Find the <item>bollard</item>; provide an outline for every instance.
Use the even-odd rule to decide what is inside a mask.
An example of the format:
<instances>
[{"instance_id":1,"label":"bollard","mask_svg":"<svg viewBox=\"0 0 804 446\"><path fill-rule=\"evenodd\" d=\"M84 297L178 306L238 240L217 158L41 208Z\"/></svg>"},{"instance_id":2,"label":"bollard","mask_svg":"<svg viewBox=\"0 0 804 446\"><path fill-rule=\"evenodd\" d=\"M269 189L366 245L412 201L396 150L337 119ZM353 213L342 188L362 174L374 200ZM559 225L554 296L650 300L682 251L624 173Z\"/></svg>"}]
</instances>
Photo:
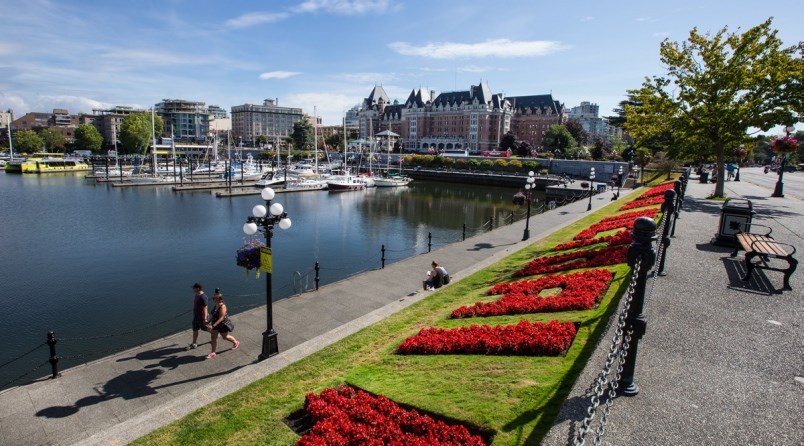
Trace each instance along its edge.
<instances>
[{"instance_id":1,"label":"bollard","mask_svg":"<svg viewBox=\"0 0 804 446\"><path fill-rule=\"evenodd\" d=\"M462 241L465 241L466 235L466 224L464 223L462 227Z\"/></svg>"},{"instance_id":2,"label":"bollard","mask_svg":"<svg viewBox=\"0 0 804 446\"><path fill-rule=\"evenodd\" d=\"M431 251L432 243L432 233L430 232L428 232L428 253L432 252Z\"/></svg>"},{"instance_id":3,"label":"bollard","mask_svg":"<svg viewBox=\"0 0 804 446\"><path fill-rule=\"evenodd\" d=\"M674 233L675 223L675 205L676 199L675 192L671 190L664 191L664 202L662 205L663 218L665 222L661 236L662 238L661 242L663 247L656 275L663 276L667 275L664 271L665 261L668 246L670 245L670 238L668 235L671 223L672 224Z\"/></svg>"},{"instance_id":4,"label":"bollard","mask_svg":"<svg viewBox=\"0 0 804 446\"><path fill-rule=\"evenodd\" d=\"M617 389L617 393L624 396L636 396L639 392L639 387L634 381L634 373L639 340L646 333L646 318L643 313L647 276L657 257L652 242L656 240L656 223L648 217L640 217L635 221L632 233L632 242L628 249L627 257L629 266L633 269L639 261L640 268L634 289L632 300L626 317L624 331L630 334L630 340Z\"/></svg>"},{"instance_id":5,"label":"bollard","mask_svg":"<svg viewBox=\"0 0 804 446\"><path fill-rule=\"evenodd\" d=\"M319 262L316 262L314 267L315 271L315 290L317 291L319 290L320 274L320 267Z\"/></svg>"},{"instance_id":6,"label":"bollard","mask_svg":"<svg viewBox=\"0 0 804 446\"><path fill-rule=\"evenodd\" d=\"M494 216L491 216L489 222L489 231L493 230L494 228L493 226Z\"/></svg>"},{"instance_id":7,"label":"bollard","mask_svg":"<svg viewBox=\"0 0 804 446\"><path fill-rule=\"evenodd\" d=\"M514 222L514 213L515 212L511 211L510 218L510 223L508 224L513 224Z\"/></svg>"},{"instance_id":8,"label":"bollard","mask_svg":"<svg viewBox=\"0 0 804 446\"><path fill-rule=\"evenodd\" d=\"M382 269L384 269L385 263L385 246L384 243L381 247L381 261Z\"/></svg>"},{"instance_id":9,"label":"bollard","mask_svg":"<svg viewBox=\"0 0 804 446\"><path fill-rule=\"evenodd\" d=\"M55 346L57 342L57 340L53 331L49 331L47 334L47 343L50 349L50 357L49 362L51 363L52 371L52 378L57 378L61 376L61 374L58 370L58 365L59 358L56 354Z\"/></svg>"},{"instance_id":10,"label":"bollard","mask_svg":"<svg viewBox=\"0 0 804 446\"><path fill-rule=\"evenodd\" d=\"M674 203L674 212L673 216L672 229L670 233L670 237L674 237L675 232L676 220L680 218L679 215L682 203L682 190L683 186L681 181L678 180L674 182L674 187L673 191L675 192ZM667 195L665 193L665 198Z\"/></svg>"}]
</instances>

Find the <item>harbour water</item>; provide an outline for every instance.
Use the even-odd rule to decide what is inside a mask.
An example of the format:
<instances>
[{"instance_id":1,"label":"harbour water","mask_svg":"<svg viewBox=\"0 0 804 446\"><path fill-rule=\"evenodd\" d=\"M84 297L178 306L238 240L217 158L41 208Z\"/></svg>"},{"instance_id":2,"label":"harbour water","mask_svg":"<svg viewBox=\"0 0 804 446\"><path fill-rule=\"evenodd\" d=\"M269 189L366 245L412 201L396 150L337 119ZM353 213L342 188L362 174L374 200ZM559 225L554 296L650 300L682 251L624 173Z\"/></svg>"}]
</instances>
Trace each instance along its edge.
<instances>
[{"instance_id":1,"label":"harbour water","mask_svg":"<svg viewBox=\"0 0 804 446\"><path fill-rule=\"evenodd\" d=\"M265 304L265 280L235 265L235 250L244 244L243 226L254 205L263 203L258 195L220 199L207 192L176 193L169 186L118 188L85 180L83 175L0 175L0 250L1 304L5 311L8 339L0 363L0 389L50 374L46 332L55 331L61 370L189 328L193 283L201 282L209 295L216 286L222 289L232 314ZM460 240L464 223L467 237L486 229L492 216L495 227L524 212L511 204L512 188L415 182L406 188L375 188L362 192L331 193L324 191L278 194L274 201L282 203L294 223L287 232L276 228L272 243L274 254L274 301L314 287L313 265L319 261L321 286L381 266L381 245L386 246L386 264L428 251L428 233L432 233L432 248Z\"/></svg>"}]
</instances>

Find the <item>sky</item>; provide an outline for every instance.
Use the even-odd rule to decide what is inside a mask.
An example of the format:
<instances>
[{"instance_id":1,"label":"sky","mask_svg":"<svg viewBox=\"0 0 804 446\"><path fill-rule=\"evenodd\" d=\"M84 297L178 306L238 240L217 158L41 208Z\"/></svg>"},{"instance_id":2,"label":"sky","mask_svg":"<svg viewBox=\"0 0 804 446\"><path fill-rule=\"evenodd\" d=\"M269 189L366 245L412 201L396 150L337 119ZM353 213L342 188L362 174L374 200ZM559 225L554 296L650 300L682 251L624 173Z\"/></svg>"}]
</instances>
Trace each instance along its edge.
<instances>
[{"instance_id":1,"label":"sky","mask_svg":"<svg viewBox=\"0 0 804 446\"><path fill-rule=\"evenodd\" d=\"M30 111L50 112L55 108L67 108L72 114L121 105L147 109L164 99L180 99L218 105L229 111L233 105L262 104L263 99L277 99L280 106L299 107L307 114L317 113L325 125L339 125L345 112L368 96L375 85L381 85L392 99L404 102L412 90L464 91L484 80L493 92L512 96L550 94L569 109L584 100L600 105L600 115L608 116L630 89L638 88L646 76L666 74L658 55L662 40L685 41L692 27L713 34L726 26L731 32L749 29L770 17L786 47L804 40L804 1L752 0L593 1L359 0L297 0L293 1L121 0L0 0L0 110L12 109L17 118Z\"/></svg>"}]
</instances>

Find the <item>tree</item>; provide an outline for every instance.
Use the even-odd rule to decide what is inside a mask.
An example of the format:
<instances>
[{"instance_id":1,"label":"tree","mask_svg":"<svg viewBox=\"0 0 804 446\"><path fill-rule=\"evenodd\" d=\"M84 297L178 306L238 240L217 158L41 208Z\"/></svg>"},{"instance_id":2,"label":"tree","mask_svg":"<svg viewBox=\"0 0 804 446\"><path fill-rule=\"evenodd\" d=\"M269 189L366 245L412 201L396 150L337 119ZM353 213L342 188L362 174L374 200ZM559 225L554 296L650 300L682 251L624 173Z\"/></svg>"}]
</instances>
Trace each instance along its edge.
<instances>
[{"instance_id":1,"label":"tree","mask_svg":"<svg viewBox=\"0 0 804 446\"><path fill-rule=\"evenodd\" d=\"M328 147L338 149L343 143L343 133L337 132L325 138L325 142Z\"/></svg>"},{"instance_id":2,"label":"tree","mask_svg":"<svg viewBox=\"0 0 804 446\"><path fill-rule=\"evenodd\" d=\"M650 150L644 147L638 147L634 152L634 161L640 168L640 183L644 183L644 169L652 160L653 156Z\"/></svg>"},{"instance_id":3,"label":"tree","mask_svg":"<svg viewBox=\"0 0 804 446\"><path fill-rule=\"evenodd\" d=\"M718 180L714 195L720 197L724 195L723 168L726 155L747 140L746 132L750 127L766 131L777 125L794 123L804 108L804 84L800 75L804 70L804 44L799 43L798 47L783 48L776 30L771 30L772 18L748 30L741 34L729 33L725 27L713 36L700 34L696 27L691 30L688 40L680 44L666 39L660 45L660 60L667 69L666 77L647 78L640 89L629 91L629 98L640 105L626 105L626 128L638 146L647 146L651 138L669 137L672 144L651 148L667 150L669 156L675 159L715 159L718 167Z\"/></svg>"},{"instance_id":4,"label":"tree","mask_svg":"<svg viewBox=\"0 0 804 446\"><path fill-rule=\"evenodd\" d=\"M267 136L265 134L261 134L256 137L256 143L259 144L259 147L264 147L265 144L267 144L268 140Z\"/></svg>"},{"instance_id":5,"label":"tree","mask_svg":"<svg viewBox=\"0 0 804 446\"><path fill-rule=\"evenodd\" d=\"M90 150L94 153L99 153L103 145L103 138L97 129L92 124L81 124L76 130L74 135L76 148L82 150Z\"/></svg>"},{"instance_id":6,"label":"tree","mask_svg":"<svg viewBox=\"0 0 804 446\"><path fill-rule=\"evenodd\" d=\"M574 139L578 142L577 143L582 145L589 142L589 134L584 129L580 121L574 118L569 118L566 123L565 126Z\"/></svg>"},{"instance_id":7,"label":"tree","mask_svg":"<svg viewBox=\"0 0 804 446\"><path fill-rule=\"evenodd\" d=\"M65 137L60 133L52 129L48 128L44 128L39 131L39 135L43 140L46 151L58 151L62 152L65 150L67 141Z\"/></svg>"},{"instance_id":8,"label":"tree","mask_svg":"<svg viewBox=\"0 0 804 446\"><path fill-rule=\"evenodd\" d=\"M152 115L147 112L135 112L126 116L121 123L120 132L120 139L125 152L135 154L145 154L148 147L152 142L152 134L161 135L164 125L161 117L155 115L154 119L153 132L152 129Z\"/></svg>"},{"instance_id":9,"label":"tree","mask_svg":"<svg viewBox=\"0 0 804 446\"><path fill-rule=\"evenodd\" d=\"M602 160L606 158L610 155L611 151L611 147L607 137L602 136L598 135L594 139L594 144L591 153L593 160Z\"/></svg>"},{"instance_id":10,"label":"tree","mask_svg":"<svg viewBox=\"0 0 804 446\"><path fill-rule=\"evenodd\" d=\"M45 141L35 132L31 130L21 130L13 133L13 145L16 151L20 153L33 153L42 150Z\"/></svg>"},{"instance_id":11,"label":"tree","mask_svg":"<svg viewBox=\"0 0 804 446\"><path fill-rule=\"evenodd\" d=\"M532 148L529 142L525 141L519 141L513 151L516 155L520 156L527 157L532 155Z\"/></svg>"},{"instance_id":12,"label":"tree","mask_svg":"<svg viewBox=\"0 0 804 446\"><path fill-rule=\"evenodd\" d=\"M543 139L543 146L550 151L554 153L558 152L565 153L568 148L576 146L578 144L564 125L551 125L545 133Z\"/></svg>"},{"instance_id":13,"label":"tree","mask_svg":"<svg viewBox=\"0 0 804 446\"><path fill-rule=\"evenodd\" d=\"M293 131L290 137L292 139L295 149L299 150L303 150L308 148L312 148L314 141L313 128L311 122L308 120L300 120L302 121L295 122L293 126Z\"/></svg>"},{"instance_id":14,"label":"tree","mask_svg":"<svg viewBox=\"0 0 804 446\"><path fill-rule=\"evenodd\" d=\"M510 149L513 151L516 149L517 144L517 140L515 135L510 131L505 134L501 140L500 145L500 150L503 151Z\"/></svg>"}]
</instances>

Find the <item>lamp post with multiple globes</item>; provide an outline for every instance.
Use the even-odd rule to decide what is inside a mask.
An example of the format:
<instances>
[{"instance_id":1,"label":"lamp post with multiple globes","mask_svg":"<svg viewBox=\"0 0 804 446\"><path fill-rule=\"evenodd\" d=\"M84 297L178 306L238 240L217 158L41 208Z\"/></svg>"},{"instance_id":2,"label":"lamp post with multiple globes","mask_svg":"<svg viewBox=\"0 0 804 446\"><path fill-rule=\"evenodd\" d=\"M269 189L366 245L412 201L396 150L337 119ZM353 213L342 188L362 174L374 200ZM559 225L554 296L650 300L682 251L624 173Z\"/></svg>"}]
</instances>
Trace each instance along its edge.
<instances>
[{"instance_id":1,"label":"lamp post with multiple globes","mask_svg":"<svg viewBox=\"0 0 804 446\"><path fill-rule=\"evenodd\" d=\"M278 353L278 347L277 334L273 327L272 296L272 264L271 241L274 225L278 225L280 229L286 230L290 228L292 223L281 203L271 203L275 195L275 191L267 186L261 193L262 198L266 201L265 205L256 205L252 210L253 215L248 217L243 227L244 234L253 235L261 230L265 237L267 255L261 255L261 268L266 274L266 313L267 327L263 335L262 351L257 359L261 361Z\"/></svg>"},{"instance_id":2,"label":"lamp post with multiple globes","mask_svg":"<svg viewBox=\"0 0 804 446\"><path fill-rule=\"evenodd\" d=\"M534 172L530 171L527 178L525 188L526 189L527 211L526 224L523 235L523 241L528 240L530 235L529 226L529 220L531 212L532 191L535 187L535 183Z\"/></svg>"},{"instance_id":3,"label":"lamp post with multiple globes","mask_svg":"<svg viewBox=\"0 0 804 446\"><path fill-rule=\"evenodd\" d=\"M618 171L617 192L617 199L619 199L620 195L620 189L623 182L623 176L622 178L623 172L623 167L624 166L620 165Z\"/></svg>"},{"instance_id":4,"label":"lamp post with multiple globes","mask_svg":"<svg viewBox=\"0 0 804 446\"><path fill-rule=\"evenodd\" d=\"M593 190L595 175L595 169L593 166L590 171L590 175L589 177L590 183L589 187L590 191L589 196L589 202L588 206L587 211L591 211L592 207L592 198Z\"/></svg>"}]
</instances>

